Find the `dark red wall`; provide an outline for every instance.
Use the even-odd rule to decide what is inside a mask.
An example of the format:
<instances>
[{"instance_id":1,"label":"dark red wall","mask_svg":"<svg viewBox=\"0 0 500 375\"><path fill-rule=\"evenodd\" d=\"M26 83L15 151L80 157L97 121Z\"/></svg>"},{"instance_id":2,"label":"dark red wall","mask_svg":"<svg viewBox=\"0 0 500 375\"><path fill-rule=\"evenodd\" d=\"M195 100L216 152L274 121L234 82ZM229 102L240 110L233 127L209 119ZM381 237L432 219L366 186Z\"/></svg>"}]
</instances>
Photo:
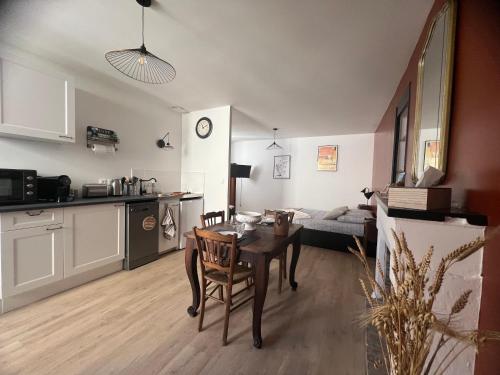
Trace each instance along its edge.
<instances>
[{"instance_id":1,"label":"dark red wall","mask_svg":"<svg viewBox=\"0 0 500 375\"><path fill-rule=\"evenodd\" d=\"M453 188L455 198L463 201L468 209L487 214L490 226L489 231L500 225L500 0L458 0L458 11L456 35L454 72L447 174L445 184ZM410 124L414 123L415 94L418 61L430 22L445 0L436 0L407 68L393 99L380 123L375 136L375 145L373 187L380 188L389 183L392 165L392 149L396 104L410 82L412 87L411 94ZM500 330L500 235L492 237L485 250L483 266L483 286L480 316L480 329L489 329ZM480 350L476 367L476 374L500 374L500 343L489 343ZM408 148L407 173L411 171L411 162L413 132L410 133Z\"/></svg>"}]
</instances>

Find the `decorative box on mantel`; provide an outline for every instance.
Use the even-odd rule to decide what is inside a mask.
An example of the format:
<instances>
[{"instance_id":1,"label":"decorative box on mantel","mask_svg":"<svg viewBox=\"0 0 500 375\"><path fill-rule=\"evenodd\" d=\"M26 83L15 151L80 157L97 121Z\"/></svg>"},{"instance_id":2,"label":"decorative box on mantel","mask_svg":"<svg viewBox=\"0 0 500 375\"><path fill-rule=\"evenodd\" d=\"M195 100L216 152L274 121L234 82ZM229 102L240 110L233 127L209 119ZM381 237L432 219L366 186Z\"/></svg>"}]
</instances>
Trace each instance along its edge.
<instances>
[{"instance_id":1,"label":"decorative box on mantel","mask_svg":"<svg viewBox=\"0 0 500 375\"><path fill-rule=\"evenodd\" d=\"M451 205L451 188L438 188L434 187L428 188L400 187L390 187L388 194L388 207L413 209L420 210L432 210L449 209Z\"/></svg>"},{"instance_id":2,"label":"decorative box on mantel","mask_svg":"<svg viewBox=\"0 0 500 375\"><path fill-rule=\"evenodd\" d=\"M377 227L378 231L377 246L377 259L383 267L388 265L392 268L389 250L394 248L394 239L392 235L392 229L397 233L404 232L409 246L415 255L416 261L420 262L423 256L431 245L435 247L430 268L432 278L441 258L456 248L475 239L479 236L484 238L485 226L471 225L468 217L454 217L446 216L446 211L441 211L440 221L434 221L424 216L423 220L410 217L394 217L391 208L387 206L387 201L376 194L377 202ZM436 312L447 314L458 297L466 290L472 290L468 305L461 313L457 325L458 330L477 329L481 299L482 277L483 249L482 249L462 262L455 264L446 275L442 288L435 305ZM460 354L447 371L447 374L465 375L474 373L475 351L472 347ZM377 273L377 281L383 286L385 281ZM398 211L425 212L416 210L400 210ZM439 354L436 363L440 362ZM451 340L447 345L452 346ZM441 354L448 350L441 350ZM487 222L485 217L482 221Z\"/></svg>"}]
</instances>

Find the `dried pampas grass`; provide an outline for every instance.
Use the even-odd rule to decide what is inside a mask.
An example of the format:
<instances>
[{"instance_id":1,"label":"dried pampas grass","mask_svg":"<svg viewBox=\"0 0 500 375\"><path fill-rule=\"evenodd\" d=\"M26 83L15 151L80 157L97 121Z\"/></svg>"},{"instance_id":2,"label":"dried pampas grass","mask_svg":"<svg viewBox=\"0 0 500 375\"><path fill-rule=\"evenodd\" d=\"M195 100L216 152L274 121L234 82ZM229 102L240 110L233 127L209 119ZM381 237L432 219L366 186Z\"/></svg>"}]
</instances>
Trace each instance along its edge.
<instances>
[{"instance_id":1,"label":"dried pampas grass","mask_svg":"<svg viewBox=\"0 0 500 375\"><path fill-rule=\"evenodd\" d=\"M443 374L457 357L469 346L476 346L488 339L498 340L500 336L498 332L460 331L453 329L453 321L467 305L472 291L467 289L459 296L446 316L439 315L433 312L434 302L442 287L445 275L452 265L466 259L484 246L484 240L479 238L452 251L440 261L432 281L428 275L434 250L431 246L418 265L412 252L409 248L403 232L398 236L394 231L395 248L391 252L392 276L390 289L378 284L367 260L366 253L360 241L355 237L359 251L348 248L362 263L366 276L366 280L360 279L361 287L370 306L366 315L359 318L363 325L371 324L377 329L380 341L384 363L388 373L392 375L414 375ZM385 276L381 265L377 261L376 268L384 280ZM454 345L444 347L450 340L454 340ZM382 298L371 298L373 291ZM441 354L438 361L437 354L444 350L448 351Z\"/></svg>"}]
</instances>

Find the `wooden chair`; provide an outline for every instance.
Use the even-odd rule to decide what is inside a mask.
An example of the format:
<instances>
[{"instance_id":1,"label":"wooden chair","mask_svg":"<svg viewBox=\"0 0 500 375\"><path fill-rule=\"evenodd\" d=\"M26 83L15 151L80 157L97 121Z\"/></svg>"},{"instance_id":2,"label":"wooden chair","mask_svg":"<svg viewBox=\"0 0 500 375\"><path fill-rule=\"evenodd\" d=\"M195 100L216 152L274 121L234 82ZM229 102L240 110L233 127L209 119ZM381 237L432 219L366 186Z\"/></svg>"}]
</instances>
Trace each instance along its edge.
<instances>
[{"instance_id":1,"label":"wooden chair","mask_svg":"<svg viewBox=\"0 0 500 375\"><path fill-rule=\"evenodd\" d=\"M221 210L223 211L205 213L204 215L200 215L201 220L202 228L206 228L213 225L217 224L217 218L221 217L220 223L224 223L225 211ZM235 215L235 209L229 208L229 214L228 221L231 221L232 216L230 215ZM223 290L221 287L219 290L219 299L223 301ZM246 281L247 288L252 283L252 279L250 278ZM241 262L248 267L251 267L247 262Z\"/></svg>"},{"instance_id":2,"label":"wooden chair","mask_svg":"<svg viewBox=\"0 0 500 375\"><path fill-rule=\"evenodd\" d=\"M200 215L201 222L201 226L202 228L206 228L214 225L217 224L217 219L220 218L220 223L224 223L224 220L225 214L223 210L221 211L215 212L208 212L204 214ZM222 287L220 288L215 288L218 289L219 296L218 300L223 301L224 299L223 293L223 289Z\"/></svg>"},{"instance_id":3,"label":"wooden chair","mask_svg":"<svg viewBox=\"0 0 500 375\"><path fill-rule=\"evenodd\" d=\"M285 249L280 255L275 258L279 260L279 272L278 289L278 293L281 294L282 288L282 281L287 278L287 273L286 269L287 265L287 253L288 249ZM276 212L275 210L271 210L265 209L265 211L264 215L267 216L274 216ZM294 214L294 212L288 212L289 223L291 224L293 220Z\"/></svg>"},{"instance_id":4,"label":"wooden chair","mask_svg":"<svg viewBox=\"0 0 500 375\"><path fill-rule=\"evenodd\" d=\"M208 298L213 298L225 304L225 310L224 327L222 339L223 345L227 345L227 337L230 312L239 307L253 298L253 294L249 297L243 299L236 304L233 304L233 298L244 291L251 288L253 284L244 288L233 294L233 286L249 279L253 274L253 270L244 265L238 264L239 251L237 245L237 235L222 235L216 232L195 228L193 230L196 240L200 262L201 272L201 304L199 324L199 331L202 331L205 308L205 303ZM221 287L226 289L226 298L223 302L212 296L213 292ZM207 293L207 288L209 283L217 285L211 293Z\"/></svg>"},{"instance_id":5,"label":"wooden chair","mask_svg":"<svg viewBox=\"0 0 500 375\"><path fill-rule=\"evenodd\" d=\"M225 219L225 212L223 211L220 211L216 212L208 212L204 214L200 215L201 222L202 228L206 228L213 225L217 224L217 218L221 218L220 223L224 223Z\"/></svg>"}]
</instances>

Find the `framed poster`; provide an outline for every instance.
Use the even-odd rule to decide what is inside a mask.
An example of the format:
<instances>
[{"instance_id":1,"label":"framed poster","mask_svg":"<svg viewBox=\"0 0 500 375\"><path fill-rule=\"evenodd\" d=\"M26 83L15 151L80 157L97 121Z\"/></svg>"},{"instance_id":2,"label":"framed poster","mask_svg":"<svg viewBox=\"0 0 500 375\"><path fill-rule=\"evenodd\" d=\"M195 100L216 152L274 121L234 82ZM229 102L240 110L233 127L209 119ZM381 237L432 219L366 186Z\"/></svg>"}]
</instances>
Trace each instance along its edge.
<instances>
[{"instance_id":1,"label":"framed poster","mask_svg":"<svg viewBox=\"0 0 500 375\"><path fill-rule=\"evenodd\" d=\"M290 165L291 155L278 155L274 157L273 179L290 179Z\"/></svg>"},{"instance_id":2,"label":"framed poster","mask_svg":"<svg viewBox=\"0 0 500 375\"><path fill-rule=\"evenodd\" d=\"M427 166L431 166L435 168L439 168L440 141L438 140L427 140L426 142L425 140L424 159L424 163L423 168L424 172L427 167Z\"/></svg>"},{"instance_id":3,"label":"framed poster","mask_svg":"<svg viewBox=\"0 0 500 375\"><path fill-rule=\"evenodd\" d=\"M324 146L318 146L317 165L317 171L337 171L338 145L326 145Z\"/></svg>"}]
</instances>

